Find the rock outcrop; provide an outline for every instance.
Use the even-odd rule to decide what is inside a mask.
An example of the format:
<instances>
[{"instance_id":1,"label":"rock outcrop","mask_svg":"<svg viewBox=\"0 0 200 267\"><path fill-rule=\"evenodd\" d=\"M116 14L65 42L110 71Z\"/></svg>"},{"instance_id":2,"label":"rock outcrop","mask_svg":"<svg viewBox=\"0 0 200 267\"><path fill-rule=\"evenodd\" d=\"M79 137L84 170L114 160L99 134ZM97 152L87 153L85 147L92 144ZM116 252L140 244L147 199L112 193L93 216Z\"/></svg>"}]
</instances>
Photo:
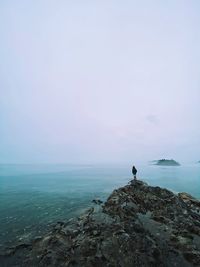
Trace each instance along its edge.
<instances>
[{"instance_id":1,"label":"rock outcrop","mask_svg":"<svg viewBox=\"0 0 200 267\"><path fill-rule=\"evenodd\" d=\"M168 190L157 187L152 187L140 181L132 181L130 184L113 191L105 203L101 205L94 205L78 218L70 220L66 222L58 222L54 227L51 232L42 237L37 238L29 244L21 244L16 247L10 248L0 256L1 266L34 266L43 267L47 266L86 267L145 267L200 266L200 201L185 193L180 193L176 195Z\"/></svg>"}]
</instances>

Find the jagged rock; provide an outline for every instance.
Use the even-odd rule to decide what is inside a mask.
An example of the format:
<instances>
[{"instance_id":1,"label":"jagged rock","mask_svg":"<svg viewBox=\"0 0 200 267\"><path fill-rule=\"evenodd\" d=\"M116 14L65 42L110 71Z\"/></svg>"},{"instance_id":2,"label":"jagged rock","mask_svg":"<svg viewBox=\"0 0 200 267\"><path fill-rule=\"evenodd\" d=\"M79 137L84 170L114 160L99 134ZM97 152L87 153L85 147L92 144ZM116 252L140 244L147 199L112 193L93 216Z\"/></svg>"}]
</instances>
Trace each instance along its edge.
<instances>
[{"instance_id":1,"label":"jagged rock","mask_svg":"<svg viewBox=\"0 0 200 267\"><path fill-rule=\"evenodd\" d=\"M130 267L134 266L147 267L164 267L179 266L183 267L196 266L200 266L200 216L197 211L200 206L200 202L196 199L186 193L174 194L169 190L158 187L151 187L141 181L133 180L130 184L113 191L103 206L96 205L89 209L83 214L76 219L72 219L66 222L58 222L49 233L42 237L37 238L30 244L20 246L13 248L0 256L1 266L34 266L43 267L47 266L74 267Z\"/></svg>"},{"instance_id":2,"label":"jagged rock","mask_svg":"<svg viewBox=\"0 0 200 267\"><path fill-rule=\"evenodd\" d=\"M104 202L99 199L94 199L91 201L95 204L96 204L100 205Z\"/></svg>"}]
</instances>

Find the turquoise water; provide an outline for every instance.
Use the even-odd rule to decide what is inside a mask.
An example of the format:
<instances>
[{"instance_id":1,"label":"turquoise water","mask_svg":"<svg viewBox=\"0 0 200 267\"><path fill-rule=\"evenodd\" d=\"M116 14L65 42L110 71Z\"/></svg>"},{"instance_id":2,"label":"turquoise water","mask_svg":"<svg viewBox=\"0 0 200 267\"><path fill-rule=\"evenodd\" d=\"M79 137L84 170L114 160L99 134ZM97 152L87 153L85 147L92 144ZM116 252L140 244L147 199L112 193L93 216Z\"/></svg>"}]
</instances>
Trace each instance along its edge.
<instances>
[{"instance_id":1,"label":"turquoise water","mask_svg":"<svg viewBox=\"0 0 200 267\"><path fill-rule=\"evenodd\" d=\"M60 220L68 219L79 214L86 208L91 205L91 200L95 198L106 199L113 189L126 184L131 178L131 166L125 165L108 166L108 165L101 166L65 165L0 165L0 248L4 246L19 242L27 241L34 237L42 234L46 231L56 222ZM148 165L137 166L138 172L138 177L152 185L162 186L177 192L185 191L200 199L200 164L194 164L177 167L164 167Z\"/></svg>"}]
</instances>

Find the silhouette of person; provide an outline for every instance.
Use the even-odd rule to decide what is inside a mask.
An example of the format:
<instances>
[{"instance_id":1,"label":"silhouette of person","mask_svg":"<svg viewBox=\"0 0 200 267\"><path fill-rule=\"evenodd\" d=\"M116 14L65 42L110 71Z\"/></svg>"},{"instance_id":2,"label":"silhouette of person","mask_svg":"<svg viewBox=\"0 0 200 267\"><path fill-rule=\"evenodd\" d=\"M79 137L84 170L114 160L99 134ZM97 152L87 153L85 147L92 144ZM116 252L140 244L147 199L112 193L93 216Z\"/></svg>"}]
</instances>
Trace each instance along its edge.
<instances>
[{"instance_id":1,"label":"silhouette of person","mask_svg":"<svg viewBox=\"0 0 200 267\"><path fill-rule=\"evenodd\" d=\"M132 173L134 177L134 180L136 180L137 169L136 169L134 165L132 168Z\"/></svg>"}]
</instances>

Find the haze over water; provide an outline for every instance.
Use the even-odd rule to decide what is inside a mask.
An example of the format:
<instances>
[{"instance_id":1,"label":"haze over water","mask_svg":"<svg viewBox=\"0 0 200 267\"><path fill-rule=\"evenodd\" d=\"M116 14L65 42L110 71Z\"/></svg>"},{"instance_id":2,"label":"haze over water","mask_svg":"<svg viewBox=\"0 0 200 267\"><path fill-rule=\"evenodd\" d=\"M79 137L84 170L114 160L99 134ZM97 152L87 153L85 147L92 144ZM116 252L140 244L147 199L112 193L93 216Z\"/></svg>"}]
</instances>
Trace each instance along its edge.
<instances>
[{"instance_id":1,"label":"haze over water","mask_svg":"<svg viewBox=\"0 0 200 267\"><path fill-rule=\"evenodd\" d=\"M114 163L145 161L162 158L174 158L181 161L200 161L200 126L199 122L200 106L200 72L200 2L196 0L144 1L75 1L23 0L15 1L11 0L0 3L0 138L0 163L65 163L69 164Z\"/></svg>"}]
</instances>

